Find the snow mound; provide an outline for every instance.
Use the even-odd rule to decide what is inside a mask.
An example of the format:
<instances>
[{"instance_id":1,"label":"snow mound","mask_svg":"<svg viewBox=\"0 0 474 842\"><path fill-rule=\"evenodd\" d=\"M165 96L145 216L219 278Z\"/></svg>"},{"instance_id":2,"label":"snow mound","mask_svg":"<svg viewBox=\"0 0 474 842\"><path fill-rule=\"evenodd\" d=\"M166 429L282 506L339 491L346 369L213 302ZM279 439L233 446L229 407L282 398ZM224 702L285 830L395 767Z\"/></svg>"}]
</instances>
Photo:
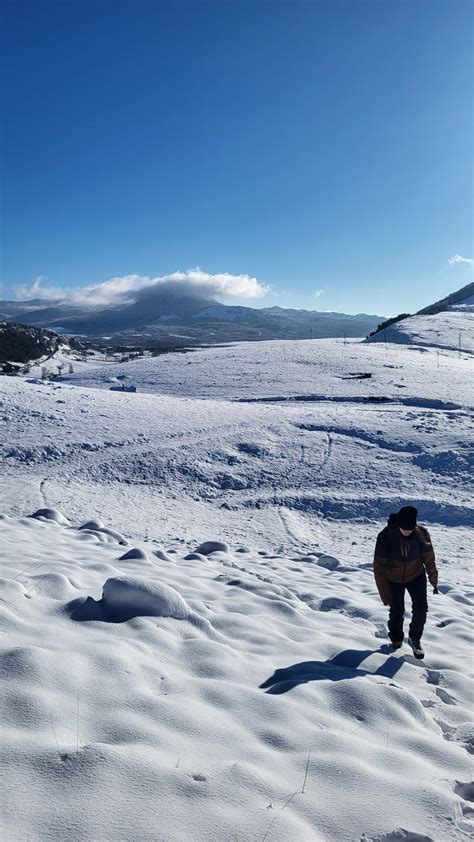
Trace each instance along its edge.
<instances>
[{"instance_id":1,"label":"snow mound","mask_svg":"<svg viewBox=\"0 0 474 842\"><path fill-rule=\"evenodd\" d=\"M205 541L196 548L195 552L201 555L207 556L215 552L229 553L229 546L226 542L212 541Z\"/></svg>"},{"instance_id":2,"label":"snow mound","mask_svg":"<svg viewBox=\"0 0 474 842\"><path fill-rule=\"evenodd\" d=\"M35 511L30 517L39 520L45 520L54 522L62 526L69 526L69 522L58 510L50 508L42 508Z\"/></svg>"},{"instance_id":3,"label":"snow mound","mask_svg":"<svg viewBox=\"0 0 474 842\"><path fill-rule=\"evenodd\" d=\"M6 578L0 577L0 600L8 604L13 601L20 598L25 592L25 587L18 582Z\"/></svg>"},{"instance_id":4,"label":"snow mound","mask_svg":"<svg viewBox=\"0 0 474 842\"><path fill-rule=\"evenodd\" d=\"M122 545L128 545L128 542L124 536L120 533L116 531L109 528L104 528L100 530L100 533L104 535L112 542L116 542Z\"/></svg>"},{"instance_id":5,"label":"snow mound","mask_svg":"<svg viewBox=\"0 0 474 842\"><path fill-rule=\"evenodd\" d=\"M57 572L47 572L49 573L32 576L32 580L35 584L32 586L31 590L40 596L48 597L52 599L61 600L70 599L76 595L77 589L73 586L68 578L65 574Z\"/></svg>"},{"instance_id":6,"label":"snow mound","mask_svg":"<svg viewBox=\"0 0 474 842\"><path fill-rule=\"evenodd\" d=\"M317 564L320 566L329 570L334 570L341 565L338 559L332 556L328 555L321 555L318 559Z\"/></svg>"},{"instance_id":7,"label":"snow mound","mask_svg":"<svg viewBox=\"0 0 474 842\"><path fill-rule=\"evenodd\" d=\"M137 617L158 617L187 621L213 640L225 642L225 638L214 630L210 622L191 609L179 592L175 588L160 582L153 582L148 579L136 577L112 577L107 580L103 587L102 598L98 603L91 598L74 600L66 606L66 611L73 620L101 620L114 623L122 623Z\"/></svg>"},{"instance_id":8,"label":"snow mound","mask_svg":"<svg viewBox=\"0 0 474 842\"><path fill-rule=\"evenodd\" d=\"M122 618L126 616L132 617L139 616L171 617L175 619L186 620L192 617L193 613L180 594L173 588L162 583L155 583L146 579L122 577L114 577L107 580L104 585L102 601L109 615Z\"/></svg>"},{"instance_id":9,"label":"snow mound","mask_svg":"<svg viewBox=\"0 0 474 842\"><path fill-rule=\"evenodd\" d=\"M93 521L88 523L97 524L92 527L85 524L80 528L84 534L90 533L94 534L97 539L103 543L108 543L117 544L125 546L129 543L122 534L114 530L104 526L99 526L97 525L101 521Z\"/></svg>"},{"instance_id":10,"label":"snow mound","mask_svg":"<svg viewBox=\"0 0 474 842\"><path fill-rule=\"evenodd\" d=\"M104 525L101 520L96 519L92 519L87 521L78 527L80 531L81 530L99 531L103 529Z\"/></svg>"},{"instance_id":11,"label":"snow mound","mask_svg":"<svg viewBox=\"0 0 474 842\"><path fill-rule=\"evenodd\" d=\"M166 552L161 549L157 549L154 553L157 558L163 561L171 561L170 557L169 556Z\"/></svg>"},{"instance_id":12,"label":"snow mound","mask_svg":"<svg viewBox=\"0 0 474 842\"><path fill-rule=\"evenodd\" d=\"M121 556L119 558L120 561L133 560L139 560L148 561L148 557L145 551L139 548L132 548L125 553Z\"/></svg>"}]
</instances>

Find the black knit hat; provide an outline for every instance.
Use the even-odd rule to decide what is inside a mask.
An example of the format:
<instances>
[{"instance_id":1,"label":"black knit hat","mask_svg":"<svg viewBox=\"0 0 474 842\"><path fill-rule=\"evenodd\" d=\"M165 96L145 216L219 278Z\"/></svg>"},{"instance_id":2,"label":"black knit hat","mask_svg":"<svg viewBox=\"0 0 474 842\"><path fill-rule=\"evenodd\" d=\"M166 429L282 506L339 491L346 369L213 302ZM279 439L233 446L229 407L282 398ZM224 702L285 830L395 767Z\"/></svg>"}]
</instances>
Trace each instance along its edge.
<instances>
[{"instance_id":1,"label":"black knit hat","mask_svg":"<svg viewBox=\"0 0 474 842\"><path fill-rule=\"evenodd\" d=\"M412 506L405 506L400 509L398 516L398 526L403 529L410 530L414 530L416 526L418 513L416 508Z\"/></svg>"}]
</instances>

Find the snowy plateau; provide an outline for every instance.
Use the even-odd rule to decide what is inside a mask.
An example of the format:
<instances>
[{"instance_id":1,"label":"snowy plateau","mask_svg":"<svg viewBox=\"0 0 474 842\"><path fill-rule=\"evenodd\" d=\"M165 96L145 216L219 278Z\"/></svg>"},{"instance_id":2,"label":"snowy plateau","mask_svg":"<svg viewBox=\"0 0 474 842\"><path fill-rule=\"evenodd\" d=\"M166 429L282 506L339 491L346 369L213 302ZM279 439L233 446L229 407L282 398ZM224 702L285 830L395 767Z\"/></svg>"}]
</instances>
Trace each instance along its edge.
<instances>
[{"instance_id":1,"label":"snowy plateau","mask_svg":"<svg viewBox=\"0 0 474 842\"><path fill-rule=\"evenodd\" d=\"M460 318L464 318L463 337L472 336L472 314L455 314L455 327L439 313L436 326L417 317L416 344L327 340L243 343L121 363L84 364L79 372L42 382L33 376L0 378L2 482L0 512L0 630L3 689L0 703L2 748L1 815L4 842L445 842L474 838L472 623L473 588L473 353L467 344L456 350ZM409 502L431 533L439 572L439 595L430 594L424 660L415 660L406 644L394 653L387 646L386 613L374 584L372 563L375 540L390 514ZM118 384L136 387L136 392L110 390Z\"/></svg>"}]
</instances>

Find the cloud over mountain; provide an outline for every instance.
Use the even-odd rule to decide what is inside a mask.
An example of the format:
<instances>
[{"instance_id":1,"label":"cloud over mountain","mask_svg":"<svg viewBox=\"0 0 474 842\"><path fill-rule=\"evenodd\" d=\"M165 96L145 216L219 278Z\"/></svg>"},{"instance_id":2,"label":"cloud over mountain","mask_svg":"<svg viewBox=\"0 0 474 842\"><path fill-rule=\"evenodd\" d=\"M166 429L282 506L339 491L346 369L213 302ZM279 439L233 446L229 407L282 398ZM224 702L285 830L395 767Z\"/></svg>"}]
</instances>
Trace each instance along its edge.
<instances>
[{"instance_id":1,"label":"cloud over mountain","mask_svg":"<svg viewBox=\"0 0 474 842\"><path fill-rule=\"evenodd\" d=\"M211 296L227 299L260 299L270 291L269 286L246 274L234 275L226 272L213 274L208 273L197 267L183 272L177 271L173 273L152 278L135 274L116 277L100 283L83 287L78 290L63 289L41 285L45 278L38 276L30 287L17 288L17 298L41 298L47 300L64 301L72 304L107 307L116 305L131 304L143 299L144 294L158 292L164 283L168 288L175 285L176 293L185 295L191 292L204 298Z\"/></svg>"}]
</instances>

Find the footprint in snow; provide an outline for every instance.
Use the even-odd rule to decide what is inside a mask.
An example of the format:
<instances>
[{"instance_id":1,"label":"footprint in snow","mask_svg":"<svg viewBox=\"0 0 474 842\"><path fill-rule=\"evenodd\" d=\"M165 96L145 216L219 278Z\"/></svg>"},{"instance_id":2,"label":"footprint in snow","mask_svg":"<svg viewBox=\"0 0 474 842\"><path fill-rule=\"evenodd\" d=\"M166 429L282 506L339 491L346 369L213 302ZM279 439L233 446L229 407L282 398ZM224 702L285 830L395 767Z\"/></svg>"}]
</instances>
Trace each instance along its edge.
<instances>
[{"instance_id":1,"label":"footprint in snow","mask_svg":"<svg viewBox=\"0 0 474 842\"><path fill-rule=\"evenodd\" d=\"M474 825L474 809L472 805L474 801L474 782L464 782L456 781L454 791L460 798L461 815L457 822L460 831L467 831L471 836Z\"/></svg>"},{"instance_id":2,"label":"footprint in snow","mask_svg":"<svg viewBox=\"0 0 474 842\"><path fill-rule=\"evenodd\" d=\"M433 838L428 836L406 830L402 827L391 832L380 834L374 837L367 837L364 833L359 842L436 842Z\"/></svg>"},{"instance_id":3,"label":"footprint in snow","mask_svg":"<svg viewBox=\"0 0 474 842\"><path fill-rule=\"evenodd\" d=\"M467 801L474 802L474 782L463 782L457 781L454 789L455 793L465 800Z\"/></svg>"},{"instance_id":4,"label":"footprint in snow","mask_svg":"<svg viewBox=\"0 0 474 842\"><path fill-rule=\"evenodd\" d=\"M441 673L435 670L428 670L427 673L427 683L430 684L435 685L439 685L441 676Z\"/></svg>"},{"instance_id":5,"label":"footprint in snow","mask_svg":"<svg viewBox=\"0 0 474 842\"><path fill-rule=\"evenodd\" d=\"M439 699L446 704L451 705L456 705L456 700L446 691L439 687L436 688L436 694Z\"/></svg>"},{"instance_id":6,"label":"footprint in snow","mask_svg":"<svg viewBox=\"0 0 474 842\"><path fill-rule=\"evenodd\" d=\"M438 718L434 718L435 723L441 728L444 738L451 741L456 730L456 728L443 721L443 720Z\"/></svg>"}]
</instances>

